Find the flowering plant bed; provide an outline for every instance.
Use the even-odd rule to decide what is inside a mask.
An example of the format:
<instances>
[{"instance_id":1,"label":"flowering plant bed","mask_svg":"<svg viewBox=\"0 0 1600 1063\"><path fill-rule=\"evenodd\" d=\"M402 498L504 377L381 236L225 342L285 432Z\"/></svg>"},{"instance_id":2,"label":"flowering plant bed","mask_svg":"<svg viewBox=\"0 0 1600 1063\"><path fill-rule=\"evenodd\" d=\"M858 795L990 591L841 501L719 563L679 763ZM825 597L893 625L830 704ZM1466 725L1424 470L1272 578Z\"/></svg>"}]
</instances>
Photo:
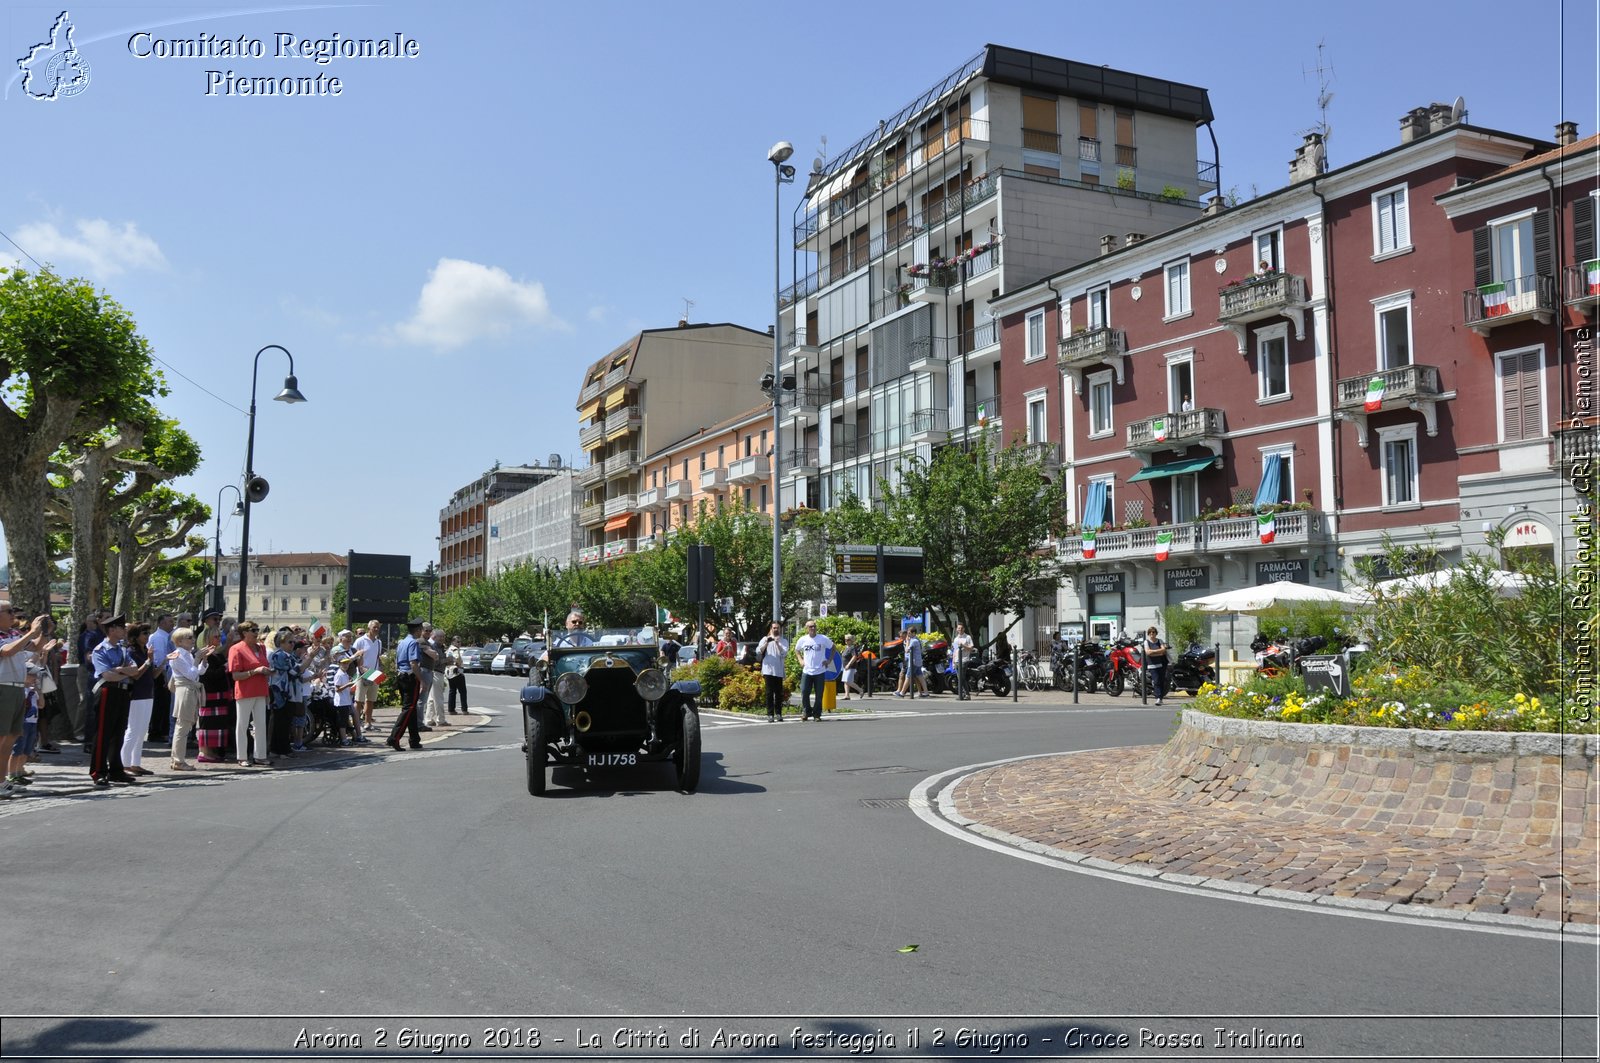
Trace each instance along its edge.
<instances>
[{"instance_id":1,"label":"flowering plant bed","mask_svg":"<svg viewBox=\"0 0 1600 1063\"><path fill-rule=\"evenodd\" d=\"M1465 681L1440 678L1415 667L1394 672L1375 671L1357 675L1352 681L1350 697L1340 698L1327 691L1308 693L1301 678L1294 676L1256 676L1242 686L1206 684L1196 695L1191 707L1211 715L1276 722L1439 730L1600 734L1594 713L1579 705L1567 706L1522 692L1508 693L1476 689Z\"/></svg>"}]
</instances>

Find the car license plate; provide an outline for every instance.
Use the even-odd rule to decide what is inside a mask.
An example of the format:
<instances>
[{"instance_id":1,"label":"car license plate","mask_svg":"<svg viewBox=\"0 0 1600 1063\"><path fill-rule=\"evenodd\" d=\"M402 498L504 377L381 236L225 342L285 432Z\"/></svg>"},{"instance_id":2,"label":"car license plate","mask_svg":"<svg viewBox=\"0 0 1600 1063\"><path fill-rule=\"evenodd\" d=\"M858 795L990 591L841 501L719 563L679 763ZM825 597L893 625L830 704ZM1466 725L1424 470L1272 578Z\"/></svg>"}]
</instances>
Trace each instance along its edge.
<instances>
[{"instance_id":1,"label":"car license plate","mask_svg":"<svg viewBox=\"0 0 1600 1063\"><path fill-rule=\"evenodd\" d=\"M602 767L633 766L637 765L637 753L592 753L587 755L586 765L590 767Z\"/></svg>"}]
</instances>

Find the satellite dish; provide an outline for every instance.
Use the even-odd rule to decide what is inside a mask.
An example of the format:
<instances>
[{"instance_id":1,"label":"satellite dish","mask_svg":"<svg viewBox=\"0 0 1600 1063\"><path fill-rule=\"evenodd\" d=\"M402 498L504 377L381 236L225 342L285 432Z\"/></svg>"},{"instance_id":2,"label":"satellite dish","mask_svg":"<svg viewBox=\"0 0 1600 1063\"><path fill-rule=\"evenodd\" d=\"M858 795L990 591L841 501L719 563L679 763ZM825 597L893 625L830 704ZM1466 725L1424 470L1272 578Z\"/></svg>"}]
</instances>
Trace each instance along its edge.
<instances>
[{"instance_id":1,"label":"satellite dish","mask_svg":"<svg viewBox=\"0 0 1600 1063\"><path fill-rule=\"evenodd\" d=\"M1465 101L1463 96L1458 95L1453 102L1451 112L1451 120L1453 124L1458 124L1465 120L1466 112L1466 108Z\"/></svg>"}]
</instances>

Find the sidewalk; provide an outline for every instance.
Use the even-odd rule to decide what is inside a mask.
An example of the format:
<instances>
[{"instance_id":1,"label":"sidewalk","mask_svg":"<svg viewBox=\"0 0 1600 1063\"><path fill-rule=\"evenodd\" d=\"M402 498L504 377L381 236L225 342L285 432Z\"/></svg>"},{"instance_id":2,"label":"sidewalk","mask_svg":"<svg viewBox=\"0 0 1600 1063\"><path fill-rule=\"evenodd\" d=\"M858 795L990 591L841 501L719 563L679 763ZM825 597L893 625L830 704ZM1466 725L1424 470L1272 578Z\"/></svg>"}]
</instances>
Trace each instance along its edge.
<instances>
[{"instance_id":1,"label":"sidewalk","mask_svg":"<svg viewBox=\"0 0 1600 1063\"><path fill-rule=\"evenodd\" d=\"M83 752L81 743L59 743L60 755L41 754L38 761L26 765L32 773L30 785L18 788L19 796L0 803L0 809L15 809L41 797L58 797L84 793L115 793L147 788L210 782L241 776L315 768L356 758L382 759L386 756L399 756L384 743L398 715L397 707L379 708L374 713L375 727L367 730L368 743L337 747L318 744L290 757L273 757L273 767L240 767L236 762L200 763L192 753L185 758L196 771L171 771L170 743L145 742L143 749L143 766L153 773L131 786L95 787L88 776L89 757ZM470 712L466 715L448 716L451 725L420 734L426 748L485 725L490 717Z\"/></svg>"}]
</instances>

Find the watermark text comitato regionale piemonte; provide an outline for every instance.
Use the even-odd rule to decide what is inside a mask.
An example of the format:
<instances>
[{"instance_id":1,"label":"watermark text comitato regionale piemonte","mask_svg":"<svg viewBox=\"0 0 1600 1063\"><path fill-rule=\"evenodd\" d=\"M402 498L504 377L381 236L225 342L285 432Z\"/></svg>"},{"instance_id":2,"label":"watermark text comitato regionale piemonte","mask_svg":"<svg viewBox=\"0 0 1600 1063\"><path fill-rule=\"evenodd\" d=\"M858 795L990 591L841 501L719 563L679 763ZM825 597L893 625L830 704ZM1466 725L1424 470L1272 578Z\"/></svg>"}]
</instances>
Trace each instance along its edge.
<instances>
[{"instance_id":1,"label":"watermark text comitato regionale piemonte","mask_svg":"<svg viewBox=\"0 0 1600 1063\"><path fill-rule=\"evenodd\" d=\"M289 32L275 32L268 38L250 36L224 37L202 31L194 37L162 38L146 30L131 34L126 45L131 56L141 60L305 60L323 68L337 60L415 60L423 54L419 41L401 32L374 38L350 37L337 33L322 37L305 37ZM343 79L323 69L308 75L253 76L230 69L205 69L204 96L342 96L345 86Z\"/></svg>"}]
</instances>

